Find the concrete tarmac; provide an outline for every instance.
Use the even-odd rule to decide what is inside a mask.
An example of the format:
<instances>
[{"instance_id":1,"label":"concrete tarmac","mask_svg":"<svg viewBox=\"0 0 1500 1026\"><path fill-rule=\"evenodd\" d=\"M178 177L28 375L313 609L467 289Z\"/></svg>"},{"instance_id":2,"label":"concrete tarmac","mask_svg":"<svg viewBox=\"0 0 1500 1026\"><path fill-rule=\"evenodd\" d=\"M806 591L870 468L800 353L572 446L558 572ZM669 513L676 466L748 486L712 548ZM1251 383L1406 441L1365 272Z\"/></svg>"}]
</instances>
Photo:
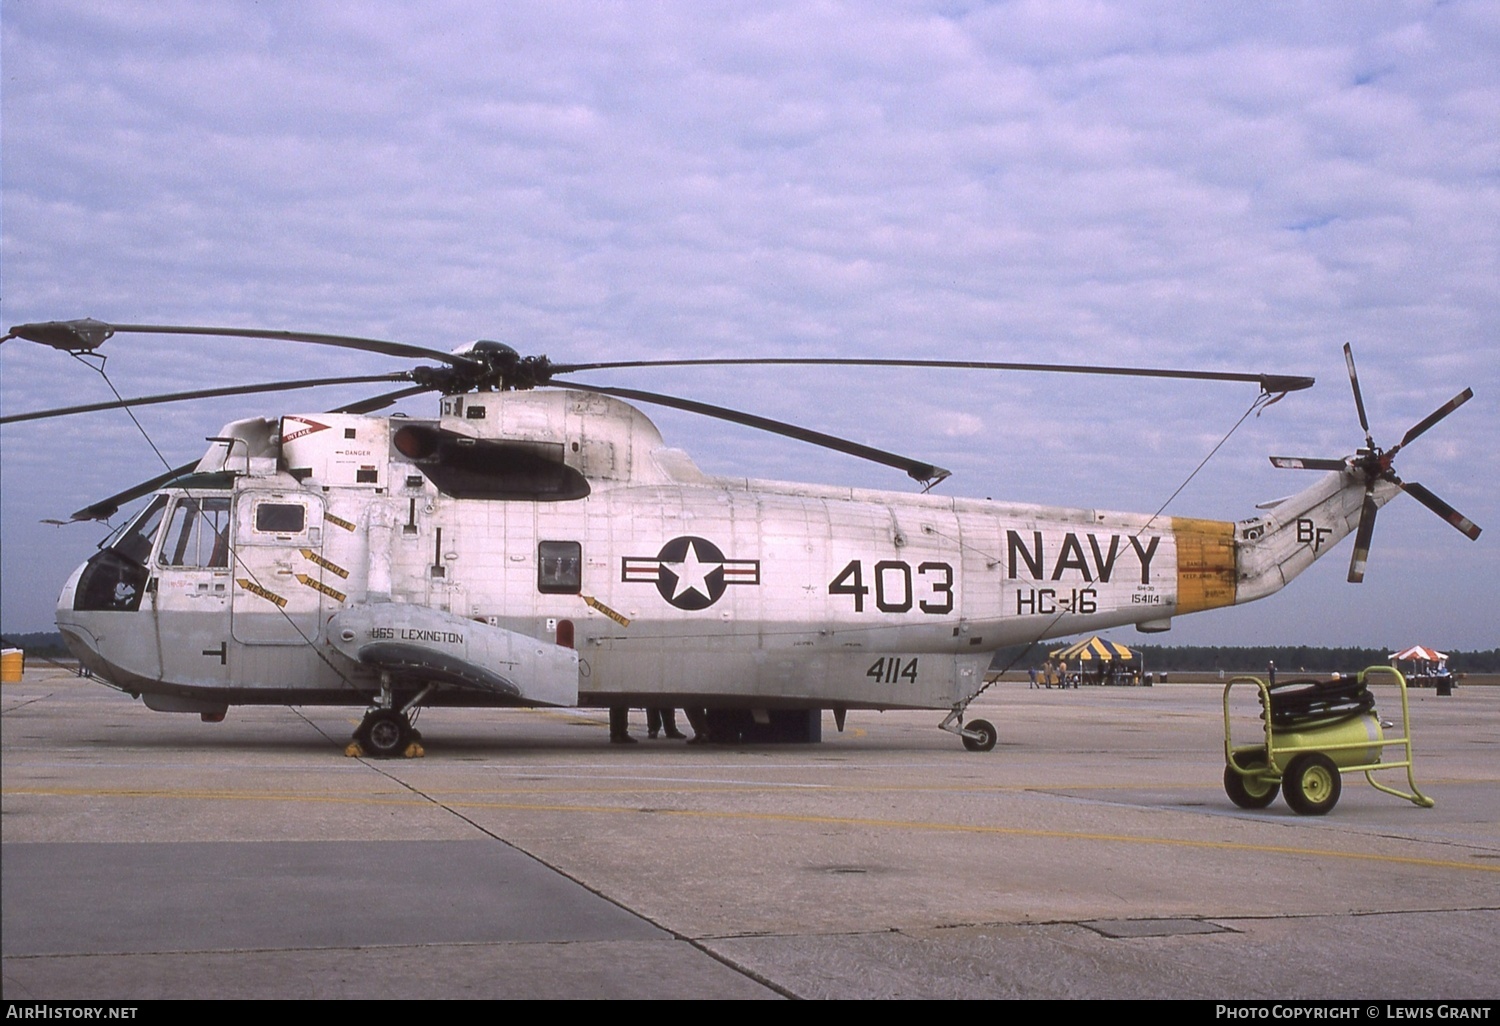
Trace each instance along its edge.
<instances>
[{"instance_id":1,"label":"concrete tarmac","mask_svg":"<svg viewBox=\"0 0 1500 1026\"><path fill-rule=\"evenodd\" d=\"M1215 684L1030 691L1024 683L994 686L970 712L996 723L1002 740L992 753L967 753L932 712L852 713L841 735L827 715L821 745L699 747L646 738L641 715L633 719L639 745L609 746L604 710L425 711L426 758L380 762L342 756L358 709L234 708L223 724L151 711L106 687L45 667L0 690L3 766L0 964L5 999L141 999L175 997L925 998L1500 999L1495 943L1500 923L1500 688L1461 687L1451 696L1411 692L1416 782L1437 806L1424 810L1346 774L1341 803L1326 817L1298 817L1281 801L1262 811L1241 811L1224 796L1222 690ZM1250 741L1258 727L1253 708L1236 708L1236 738ZM1395 691L1379 689L1381 715L1400 721ZM1405 788L1404 772L1376 778Z\"/></svg>"}]
</instances>

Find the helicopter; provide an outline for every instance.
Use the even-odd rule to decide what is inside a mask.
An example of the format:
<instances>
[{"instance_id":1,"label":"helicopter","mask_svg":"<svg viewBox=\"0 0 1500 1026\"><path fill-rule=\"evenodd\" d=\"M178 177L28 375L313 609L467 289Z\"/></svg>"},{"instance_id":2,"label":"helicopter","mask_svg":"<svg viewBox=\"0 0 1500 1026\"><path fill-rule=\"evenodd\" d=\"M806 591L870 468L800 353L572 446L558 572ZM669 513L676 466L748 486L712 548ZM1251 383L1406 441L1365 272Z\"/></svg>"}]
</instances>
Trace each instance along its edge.
<instances>
[{"instance_id":1,"label":"helicopter","mask_svg":"<svg viewBox=\"0 0 1500 1026\"><path fill-rule=\"evenodd\" d=\"M589 370L687 366L878 366L1053 371L1256 383L1266 404L1314 383L1295 375L966 361L779 358L644 360L561 364L485 339L446 352L396 341L265 329L107 323L86 319L16 325L6 334L88 359L112 335L130 333L276 339L424 361L398 373L233 386L7 415L0 424L166 402L377 381L402 386L332 410L237 420L224 426L201 458L75 512L69 521L110 520L125 504L150 496L62 586L56 625L82 668L153 709L221 721L232 704L345 705L365 708L349 752L383 758L422 753L413 717L422 707L682 707L702 711L712 736L751 740L818 740L823 709L842 731L848 710L933 709L969 751L991 751L999 734L988 720L964 720L997 648L1119 626L1162 632L1179 616L1268 597L1354 533L1349 581L1363 580L1378 509L1404 491L1473 540L1481 529L1426 488L1394 474L1395 455L1473 397L1467 388L1383 450L1373 441L1350 346L1344 353L1365 445L1345 457L1271 457L1276 467L1324 472L1308 487L1237 522L1021 504L932 494L949 472L925 461L714 404L572 379ZM920 494L707 476L684 450L671 448L637 403L685 410L785 436L900 469L923 486ZM439 395L436 417L379 414L397 401L430 391Z\"/></svg>"}]
</instances>

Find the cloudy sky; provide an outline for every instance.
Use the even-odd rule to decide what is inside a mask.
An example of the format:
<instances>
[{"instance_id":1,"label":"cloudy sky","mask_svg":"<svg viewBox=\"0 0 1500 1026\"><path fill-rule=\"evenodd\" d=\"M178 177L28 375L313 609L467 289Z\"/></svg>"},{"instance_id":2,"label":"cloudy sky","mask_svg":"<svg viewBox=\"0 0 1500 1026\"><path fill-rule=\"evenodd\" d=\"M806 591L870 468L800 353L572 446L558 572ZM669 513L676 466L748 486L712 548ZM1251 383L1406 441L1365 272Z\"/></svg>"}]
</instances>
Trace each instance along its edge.
<instances>
[{"instance_id":1,"label":"cloudy sky","mask_svg":"<svg viewBox=\"0 0 1500 1026\"><path fill-rule=\"evenodd\" d=\"M1367 4L1033 3L240 3L2 0L3 324L87 316L124 322L253 326L376 336L444 349L483 336L561 360L762 355L1084 361L1317 375L1319 384L1246 421L1166 512L1233 519L1309 483L1307 475L1271 469L1267 454L1343 456L1362 442L1340 350L1352 341L1377 442L1384 445L1467 385L1477 398L1402 454L1398 467L1490 530L1473 544L1406 497L1381 512L1367 583L1346 585L1349 541L1286 591L1254 606L1184 618L1161 642L1500 646L1500 498L1500 5L1480 0ZM942 492L1061 505L1156 511L1240 418L1256 389L986 373L770 371L593 373L589 380L721 402L933 461L956 471ZM7 427L0 434L0 612L6 632L48 629L58 586L104 533L95 525L39 525L158 472L161 464L129 417L120 411ZM126 395L273 379L401 370L393 359L283 344L119 336L107 344L109 379ZM680 413L647 411L710 472L911 490L902 473ZM327 408L377 389L357 388L139 410L144 431L173 465L193 458L227 420ZM0 347L0 403L6 413L110 398L104 379L65 354L15 340Z\"/></svg>"}]
</instances>

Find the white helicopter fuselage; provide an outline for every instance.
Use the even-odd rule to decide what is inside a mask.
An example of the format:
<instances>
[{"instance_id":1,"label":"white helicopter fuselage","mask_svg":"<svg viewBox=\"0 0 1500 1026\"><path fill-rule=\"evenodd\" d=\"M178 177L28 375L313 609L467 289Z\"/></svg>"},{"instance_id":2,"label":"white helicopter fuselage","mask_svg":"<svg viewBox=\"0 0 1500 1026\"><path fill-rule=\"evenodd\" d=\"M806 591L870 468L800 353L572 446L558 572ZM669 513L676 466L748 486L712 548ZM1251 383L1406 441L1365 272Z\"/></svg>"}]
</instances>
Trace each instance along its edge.
<instances>
[{"instance_id":1,"label":"white helicopter fuselage","mask_svg":"<svg viewBox=\"0 0 1500 1026\"><path fill-rule=\"evenodd\" d=\"M601 395L559 390L482 393L444 398L438 420L315 413L229 424L192 475L166 487L131 525L71 577L60 598L57 625L91 672L162 710L218 714L235 703L368 705L382 687L433 705L686 705L750 709L957 708L975 694L996 648L1128 624L1164 631L1174 616L1249 601L1278 590L1357 526L1366 483L1354 472L1326 474L1308 490L1237 523L705 476L634 407ZM1397 489L1381 481L1374 496L1383 505Z\"/></svg>"}]
</instances>

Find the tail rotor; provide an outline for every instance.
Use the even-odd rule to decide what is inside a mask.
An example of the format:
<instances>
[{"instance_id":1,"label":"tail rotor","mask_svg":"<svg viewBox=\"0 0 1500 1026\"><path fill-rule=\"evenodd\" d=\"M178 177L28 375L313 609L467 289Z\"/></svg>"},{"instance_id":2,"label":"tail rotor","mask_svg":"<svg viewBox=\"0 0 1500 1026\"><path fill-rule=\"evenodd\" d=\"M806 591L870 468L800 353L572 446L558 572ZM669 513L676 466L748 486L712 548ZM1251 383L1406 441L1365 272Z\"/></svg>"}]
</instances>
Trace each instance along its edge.
<instances>
[{"instance_id":1,"label":"tail rotor","mask_svg":"<svg viewBox=\"0 0 1500 1026\"><path fill-rule=\"evenodd\" d=\"M1363 502L1348 577L1351 583L1362 583L1366 569L1378 508L1374 490L1378 481L1386 481L1405 492L1472 540L1477 540L1482 530L1478 526L1428 489L1417 482L1405 482L1395 474L1392 468L1394 458L1400 450L1430 429L1473 397L1472 389L1467 388L1408 430L1399 443L1387 451L1381 450L1374 442L1361 392L1351 346L1345 344L1344 355L1360 424L1365 433L1365 446L1353 455L1343 459L1292 457L1272 457L1271 462L1279 468L1336 471L1363 476L1365 486Z\"/></svg>"}]
</instances>

